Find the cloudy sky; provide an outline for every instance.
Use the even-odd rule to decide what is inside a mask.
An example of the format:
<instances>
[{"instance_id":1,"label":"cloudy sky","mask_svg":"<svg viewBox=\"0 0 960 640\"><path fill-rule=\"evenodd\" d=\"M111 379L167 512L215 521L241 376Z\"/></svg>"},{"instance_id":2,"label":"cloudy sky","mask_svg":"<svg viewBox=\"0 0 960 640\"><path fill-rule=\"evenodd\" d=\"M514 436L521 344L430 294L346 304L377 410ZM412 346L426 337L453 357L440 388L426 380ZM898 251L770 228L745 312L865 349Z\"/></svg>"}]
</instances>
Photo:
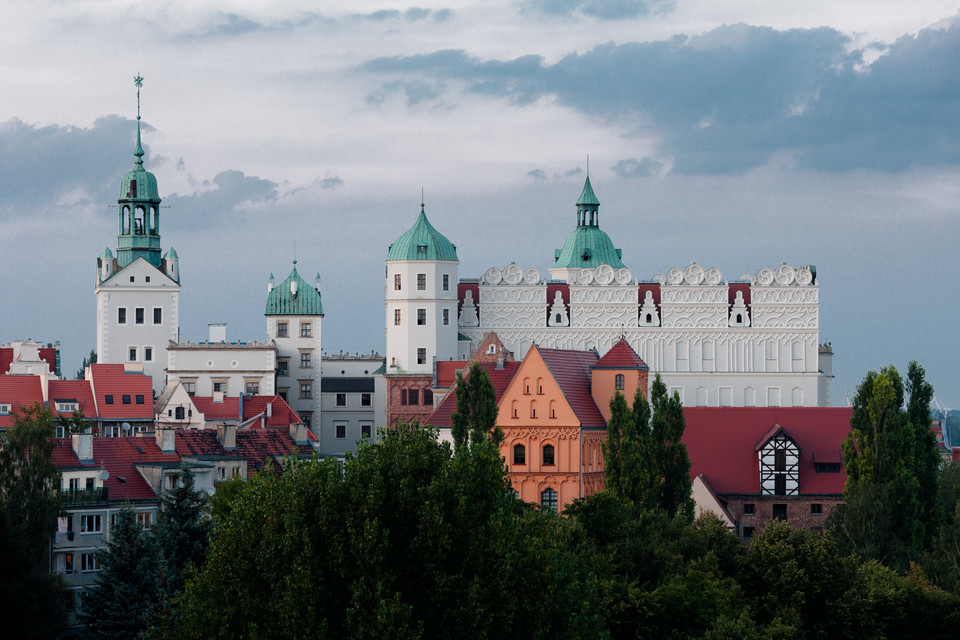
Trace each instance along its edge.
<instances>
[{"instance_id":1,"label":"cloudy sky","mask_svg":"<svg viewBox=\"0 0 960 640\"><path fill-rule=\"evenodd\" d=\"M287 276L295 253L302 274L323 276L325 350L383 351L383 261L389 243L415 221L423 188L429 219L457 245L462 277L512 262L545 270L575 222L575 203L590 155L591 179L601 203L601 220L636 277L646 278L695 261L733 278L781 263L817 266L821 287L821 340L833 342L836 403L872 368L920 360L943 406L960 407L958 241L960 222L960 0L817 0L494 0L404 4L399 2L7 0L0 9L0 339L61 340L65 371L72 373L95 343L95 258L105 246L116 248L116 202L121 174L132 167L136 109L133 75L143 75L142 106L147 168L156 174L165 207L161 213L162 247L175 247L181 258L181 339L204 339L208 322L228 322L229 338L264 338L266 278Z\"/></svg>"}]
</instances>

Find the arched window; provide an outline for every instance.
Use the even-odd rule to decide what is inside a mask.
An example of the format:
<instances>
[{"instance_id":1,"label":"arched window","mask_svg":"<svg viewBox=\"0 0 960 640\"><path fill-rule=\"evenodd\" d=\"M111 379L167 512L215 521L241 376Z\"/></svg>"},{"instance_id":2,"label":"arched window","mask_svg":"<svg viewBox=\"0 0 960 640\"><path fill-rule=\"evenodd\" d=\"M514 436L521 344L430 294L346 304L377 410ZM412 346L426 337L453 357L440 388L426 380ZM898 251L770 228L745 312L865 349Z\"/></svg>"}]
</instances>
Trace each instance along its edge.
<instances>
[{"instance_id":1,"label":"arched window","mask_svg":"<svg viewBox=\"0 0 960 640\"><path fill-rule=\"evenodd\" d=\"M519 465L526 464L525 459L525 446L522 444L516 444L513 448L513 464Z\"/></svg>"},{"instance_id":2,"label":"arched window","mask_svg":"<svg viewBox=\"0 0 960 640\"><path fill-rule=\"evenodd\" d=\"M550 400L549 407L549 417L552 418L556 418L556 401L554 400Z\"/></svg>"},{"instance_id":3,"label":"arched window","mask_svg":"<svg viewBox=\"0 0 960 640\"><path fill-rule=\"evenodd\" d=\"M541 494L541 505L544 511L548 511L552 513L557 513L558 503L558 494L552 488L547 488Z\"/></svg>"},{"instance_id":4,"label":"arched window","mask_svg":"<svg viewBox=\"0 0 960 640\"><path fill-rule=\"evenodd\" d=\"M548 444L543 446L543 451L542 464L546 466L551 466L555 464L555 450L553 445Z\"/></svg>"},{"instance_id":5,"label":"arched window","mask_svg":"<svg viewBox=\"0 0 960 640\"><path fill-rule=\"evenodd\" d=\"M536 418L537 416L537 402L536 400L532 400L530 404L530 417L532 418Z\"/></svg>"},{"instance_id":6,"label":"arched window","mask_svg":"<svg viewBox=\"0 0 960 640\"><path fill-rule=\"evenodd\" d=\"M529 395L531 393L530 388L530 379L528 378L524 378L523 383L523 392L525 395Z\"/></svg>"},{"instance_id":7,"label":"arched window","mask_svg":"<svg viewBox=\"0 0 960 640\"><path fill-rule=\"evenodd\" d=\"M543 378L538 378L537 381L537 394L539 395L543 395Z\"/></svg>"},{"instance_id":8,"label":"arched window","mask_svg":"<svg viewBox=\"0 0 960 640\"><path fill-rule=\"evenodd\" d=\"M518 404L517 400L513 400L511 403L511 408L512 412L511 417L515 419L518 418Z\"/></svg>"},{"instance_id":9,"label":"arched window","mask_svg":"<svg viewBox=\"0 0 960 640\"><path fill-rule=\"evenodd\" d=\"M646 323L652 323L652 314L648 314L650 313L646 314Z\"/></svg>"},{"instance_id":10,"label":"arched window","mask_svg":"<svg viewBox=\"0 0 960 640\"><path fill-rule=\"evenodd\" d=\"M623 374L616 374L615 379L615 389L618 391L623 391L625 386L625 378Z\"/></svg>"}]
</instances>

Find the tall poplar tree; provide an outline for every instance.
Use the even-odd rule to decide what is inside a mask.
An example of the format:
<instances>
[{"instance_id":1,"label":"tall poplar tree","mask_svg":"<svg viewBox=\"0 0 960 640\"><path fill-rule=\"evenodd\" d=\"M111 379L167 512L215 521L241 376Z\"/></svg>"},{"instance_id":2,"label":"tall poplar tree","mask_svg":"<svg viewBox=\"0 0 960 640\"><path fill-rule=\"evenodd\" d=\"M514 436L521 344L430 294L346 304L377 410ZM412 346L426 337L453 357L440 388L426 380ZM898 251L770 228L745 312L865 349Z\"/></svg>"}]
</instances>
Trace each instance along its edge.
<instances>
[{"instance_id":1,"label":"tall poplar tree","mask_svg":"<svg viewBox=\"0 0 960 640\"><path fill-rule=\"evenodd\" d=\"M497 444L503 439L503 433L496 425L498 410L496 402L496 392L487 372L478 362L472 362L466 380L460 371L456 373L456 392L457 408L451 417L451 432L457 450L468 444L476 444L490 437Z\"/></svg>"},{"instance_id":2,"label":"tall poplar tree","mask_svg":"<svg viewBox=\"0 0 960 640\"><path fill-rule=\"evenodd\" d=\"M923 368L914 361L909 365L906 389L911 397L904 409L904 382L894 366L867 373L854 398L850 432L843 444L844 466L848 476L844 504L832 520L841 533L839 542L865 558L877 559L894 568L905 570L910 561L918 559L926 542L931 539L942 521L941 510L937 503L938 461L935 438L930 431L929 403L933 393L932 387L925 381Z\"/></svg>"},{"instance_id":3,"label":"tall poplar tree","mask_svg":"<svg viewBox=\"0 0 960 640\"><path fill-rule=\"evenodd\" d=\"M647 401L641 390L637 390L631 411L622 394L616 393L611 402L611 417L607 425L608 436L603 445L606 487L639 509L660 508L671 516L682 515L692 520L694 507L689 476L690 463L686 448L681 441L685 428L683 409L678 394L669 395L658 373L651 388L651 402Z\"/></svg>"}]
</instances>

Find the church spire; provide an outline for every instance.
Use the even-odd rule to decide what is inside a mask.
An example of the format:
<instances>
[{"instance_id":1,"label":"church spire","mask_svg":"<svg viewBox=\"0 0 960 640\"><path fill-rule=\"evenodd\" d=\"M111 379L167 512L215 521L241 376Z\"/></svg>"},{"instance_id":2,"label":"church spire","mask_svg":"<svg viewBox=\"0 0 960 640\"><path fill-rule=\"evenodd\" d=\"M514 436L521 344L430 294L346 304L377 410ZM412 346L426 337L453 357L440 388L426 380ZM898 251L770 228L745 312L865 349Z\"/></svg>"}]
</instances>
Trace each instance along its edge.
<instances>
[{"instance_id":1,"label":"church spire","mask_svg":"<svg viewBox=\"0 0 960 640\"><path fill-rule=\"evenodd\" d=\"M122 180L119 201L119 219L117 261L121 269L141 257L154 266L160 268L162 259L160 246L159 215L160 198L158 192L156 177L144 169L141 124L140 95L143 79L138 73L133 80L137 91L137 140L134 154L136 159L134 168L126 173Z\"/></svg>"}]
</instances>

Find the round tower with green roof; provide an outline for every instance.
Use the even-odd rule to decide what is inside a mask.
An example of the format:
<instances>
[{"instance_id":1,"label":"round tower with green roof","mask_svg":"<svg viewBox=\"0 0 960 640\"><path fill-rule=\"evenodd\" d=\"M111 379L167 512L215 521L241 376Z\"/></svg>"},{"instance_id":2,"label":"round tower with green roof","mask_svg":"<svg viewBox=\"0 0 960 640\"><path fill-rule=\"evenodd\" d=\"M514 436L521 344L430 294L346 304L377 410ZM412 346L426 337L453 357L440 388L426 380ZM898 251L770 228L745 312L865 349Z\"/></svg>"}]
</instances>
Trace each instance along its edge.
<instances>
[{"instance_id":1,"label":"round tower with green roof","mask_svg":"<svg viewBox=\"0 0 960 640\"><path fill-rule=\"evenodd\" d=\"M555 251L555 262L550 271L554 278L568 282L573 281L576 272L583 268L595 268L604 263L615 269L625 268L621 258L621 250L614 247L613 243L608 234L600 229L598 211L600 203L593 190L588 175L577 203L577 226L568 236L562 248Z\"/></svg>"},{"instance_id":2,"label":"round tower with green roof","mask_svg":"<svg viewBox=\"0 0 960 640\"><path fill-rule=\"evenodd\" d=\"M419 215L413 225L390 245L386 259L386 333L387 373L432 374L435 360L446 360L456 357L458 299L457 294L458 272L458 259L455 245L432 226L425 213L425 204L421 202Z\"/></svg>"}]
</instances>

